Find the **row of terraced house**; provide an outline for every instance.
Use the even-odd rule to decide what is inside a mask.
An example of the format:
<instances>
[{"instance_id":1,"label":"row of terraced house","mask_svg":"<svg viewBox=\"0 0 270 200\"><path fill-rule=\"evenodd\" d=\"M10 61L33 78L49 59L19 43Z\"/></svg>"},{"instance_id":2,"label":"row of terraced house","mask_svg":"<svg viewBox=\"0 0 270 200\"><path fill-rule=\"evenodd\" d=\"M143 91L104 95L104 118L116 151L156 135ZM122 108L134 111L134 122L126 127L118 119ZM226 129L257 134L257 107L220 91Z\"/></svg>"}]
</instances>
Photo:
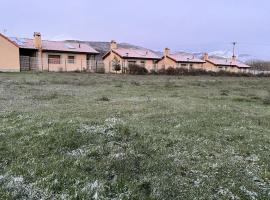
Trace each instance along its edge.
<instances>
[{"instance_id":1,"label":"row of terraced house","mask_svg":"<svg viewBox=\"0 0 270 200\"><path fill-rule=\"evenodd\" d=\"M163 56L158 55L152 51L132 48L127 48L119 47L117 43L113 40L110 44L110 50L102 57L102 61L98 60L99 52L86 43L84 42L78 42L56 41L42 40L40 33L35 32L32 39L12 37L8 37L0 34L0 71L9 72L32 71L30 70L41 71L98 71L98 69L106 73L125 73L131 65L137 65L145 67L149 71L157 71L161 69L175 68L198 69L217 72L221 70L238 73L242 73L249 72L250 66L247 65L237 60L235 56L229 59L225 59L209 57L206 52L203 58L196 58L193 54L185 53L171 53L169 48L165 48Z\"/></svg>"}]
</instances>

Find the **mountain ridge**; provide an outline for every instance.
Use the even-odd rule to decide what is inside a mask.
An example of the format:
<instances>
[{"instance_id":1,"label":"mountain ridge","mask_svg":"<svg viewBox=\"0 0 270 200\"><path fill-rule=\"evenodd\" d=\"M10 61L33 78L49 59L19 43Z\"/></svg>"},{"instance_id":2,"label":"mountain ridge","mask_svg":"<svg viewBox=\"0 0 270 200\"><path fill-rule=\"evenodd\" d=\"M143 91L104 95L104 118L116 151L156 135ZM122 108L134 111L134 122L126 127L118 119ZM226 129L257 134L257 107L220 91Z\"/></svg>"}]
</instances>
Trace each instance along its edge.
<instances>
[{"instance_id":1,"label":"mountain ridge","mask_svg":"<svg viewBox=\"0 0 270 200\"><path fill-rule=\"evenodd\" d=\"M70 40L65 40L68 42L77 42L84 43L89 45L99 52L100 54L98 57L98 59L102 59L102 56L106 54L110 49L110 42L102 41L88 41ZM120 43L119 42L118 47L125 48L129 48L147 50L153 52L162 57L163 53L164 52L159 51L155 51L138 45L134 45L129 43ZM231 51L228 51L218 50L216 51L208 52L209 56L213 57L222 58L231 58L233 54ZM236 56L240 61L245 62L247 62L253 60L261 60L249 54L240 54ZM199 58L203 58L204 53L200 52L192 52L194 53L190 53ZM176 51L178 52L182 52L184 51ZM186 53L188 53L189 52L184 52Z\"/></svg>"}]
</instances>

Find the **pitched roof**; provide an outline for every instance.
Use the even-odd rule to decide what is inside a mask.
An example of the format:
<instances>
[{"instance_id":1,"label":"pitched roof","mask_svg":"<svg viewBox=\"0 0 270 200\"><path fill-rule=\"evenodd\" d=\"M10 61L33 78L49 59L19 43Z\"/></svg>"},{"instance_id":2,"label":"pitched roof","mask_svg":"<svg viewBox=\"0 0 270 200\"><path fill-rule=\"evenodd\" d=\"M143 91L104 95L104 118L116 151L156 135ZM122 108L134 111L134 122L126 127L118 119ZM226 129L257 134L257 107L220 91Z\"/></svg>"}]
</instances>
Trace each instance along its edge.
<instances>
[{"instance_id":1,"label":"pitched roof","mask_svg":"<svg viewBox=\"0 0 270 200\"><path fill-rule=\"evenodd\" d=\"M247 65L242 62L241 62L237 60L230 59L218 58L210 58L206 60L209 61L211 63L212 63L217 66L231 66L241 68L249 68L251 67Z\"/></svg>"},{"instance_id":2,"label":"pitched roof","mask_svg":"<svg viewBox=\"0 0 270 200\"><path fill-rule=\"evenodd\" d=\"M54 51L71 52L86 53L97 54L100 52L98 52L90 46L84 43L71 43L63 41L54 41L42 40L42 50L45 51ZM22 38L10 37L9 39L15 43L21 48L26 49L36 49L34 45L33 39Z\"/></svg>"},{"instance_id":3,"label":"pitched roof","mask_svg":"<svg viewBox=\"0 0 270 200\"><path fill-rule=\"evenodd\" d=\"M113 49L112 52L113 52L122 58L126 58L149 59L158 60L161 58L158 55L151 51L147 50L138 49L130 48L116 48L118 49ZM108 53L103 56L103 59L107 57L110 53L111 51L108 52Z\"/></svg>"},{"instance_id":4,"label":"pitched roof","mask_svg":"<svg viewBox=\"0 0 270 200\"><path fill-rule=\"evenodd\" d=\"M204 63L206 62L200 59L195 57L194 55L182 52L183 53L177 53L168 55L167 57L168 57L175 61L175 62L179 62L194 63Z\"/></svg>"}]
</instances>

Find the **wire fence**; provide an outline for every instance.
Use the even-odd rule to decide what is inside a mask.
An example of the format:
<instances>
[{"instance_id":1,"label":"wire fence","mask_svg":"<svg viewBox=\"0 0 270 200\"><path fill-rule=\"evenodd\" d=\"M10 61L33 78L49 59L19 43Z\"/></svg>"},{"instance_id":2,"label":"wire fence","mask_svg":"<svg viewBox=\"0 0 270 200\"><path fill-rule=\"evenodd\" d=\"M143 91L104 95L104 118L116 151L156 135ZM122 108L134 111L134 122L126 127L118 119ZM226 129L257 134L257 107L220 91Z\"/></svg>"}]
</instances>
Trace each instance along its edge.
<instances>
[{"instance_id":1,"label":"wire fence","mask_svg":"<svg viewBox=\"0 0 270 200\"><path fill-rule=\"evenodd\" d=\"M62 59L54 58L46 58L38 59L37 57L21 56L20 59L20 71L37 71L60 72L82 72L105 73L124 73L128 74L130 71L134 70L134 66L135 66L147 69L148 72L157 72L161 70L165 70L165 67L156 63L155 64L127 63L119 63L119 67L115 66L113 62L110 62L105 65L102 60L88 59L90 60L82 59L68 59L60 58ZM270 71L262 70L252 68L250 69L239 69L238 73L248 73L256 75L261 74L270 74ZM198 70L198 68L194 69L191 66L190 70ZM218 71L223 71L220 68ZM174 67L172 68L179 68L179 67ZM180 67L181 69L186 67ZM228 70L223 70L224 72ZM200 69L203 70L203 68Z\"/></svg>"},{"instance_id":2,"label":"wire fence","mask_svg":"<svg viewBox=\"0 0 270 200\"><path fill-rule=\"evenodd\" d=\"M44 58L40 59L36 57L22 56L20 58L20 67L21 71L39 71L60 72L73 72L77 71L82 72L82 71L93 72L103 72L104 70L104 65L102 61L93 60L93 59L88 60L84 59L70 59Z\"/></svg>"}]
</instances>

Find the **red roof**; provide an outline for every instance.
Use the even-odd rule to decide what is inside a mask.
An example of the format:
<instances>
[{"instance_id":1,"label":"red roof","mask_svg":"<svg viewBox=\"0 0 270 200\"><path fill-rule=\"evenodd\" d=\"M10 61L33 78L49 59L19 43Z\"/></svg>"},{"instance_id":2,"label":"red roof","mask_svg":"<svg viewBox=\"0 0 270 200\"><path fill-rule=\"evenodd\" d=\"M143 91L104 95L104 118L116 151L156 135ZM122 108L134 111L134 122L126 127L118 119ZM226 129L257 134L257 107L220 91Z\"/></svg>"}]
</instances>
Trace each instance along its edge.
<instances>
[{"instance_id":1,"label":"red roof","mask_svg":"<svg viewBox=\"0 0 270 200\"><path fill-rule=\"evenodd\" d=\"M149 59L158 60L161 58L158 55L153 52L149 50L136 49L130 48L119 48L111 50L122 58L132 58L145 59ZM108 56L110 52L108 52L103 58L107 57L107 54Z\"/></svg>"},{"instance_id":2,"label":"red roof","mask_svg":"<svg viewBox=\"0 0 270 200\"><path fill-rule=\"evenodd\" d=\"M42 40L42 50L45 51L54 51L71 52L88 53L93 54L97 54L100 52L98 52L90 46L84 43L71 43L63 41L54 41ZM9 39L17 44L20 48L27 49L36 49L34 45L33 39L18 38L14 37L10 37Z\"/></svg>"},{"instance_id":3,"label":"red roof","mask_svg":"<svg viewBox=\"0 0 270 200\"><path fill-rule=\"evenodd\" d=\"M214 65L221 66L231 66L241 68L249 68L251 67L237 60L230 59L216 58L210 58L206 61L208 61L214 64Z\"/></svg>"},{"instance_id":4,"label":"red roof","mask_svg":"<svg viewBox=\"0 0 270 200\"><path fill-rule=\"evenodd\" d=\"M166 57L169 57L170 58L176 62L194 63L204 63L206 62L200 59L195 57L194 55L186 53L174 53L176 54L171 54Z\"/></svg>"}]
</instances>

